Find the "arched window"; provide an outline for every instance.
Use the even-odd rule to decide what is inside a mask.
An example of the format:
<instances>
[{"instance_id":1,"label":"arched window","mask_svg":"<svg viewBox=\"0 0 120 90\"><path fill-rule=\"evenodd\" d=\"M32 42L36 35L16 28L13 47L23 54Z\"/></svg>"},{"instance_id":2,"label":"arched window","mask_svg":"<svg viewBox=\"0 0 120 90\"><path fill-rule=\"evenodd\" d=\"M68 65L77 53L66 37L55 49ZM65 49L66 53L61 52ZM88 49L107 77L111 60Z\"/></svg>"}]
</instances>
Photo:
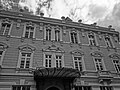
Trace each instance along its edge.
<instances>
[{"instance_id":1,"label":"arched window","mask_svg":"<svg viewBox=\"0 0 120 90\"><path fill-rule=\"evenodd\" d=\"M76 31L72 30L70 33L71 44L72 43L76 43L77 45L78 41L78 36Z\"/></svg>"},{"instance_id":2,"label":"arched window","mask_svg":"<svg viewBox=\"0 0 120 90\"><path fill-rule=\"evenodd\" d=\"M120 55L116 53L110 55L109 56L112 60L114 67L117 73L118 72L119 74L120 70Z\"/></svg>"},{"instance_id":3,"label":"arched window","mask_svg":"<svg viewBox=\"0 0 120 90\"><path fill-rule=\"evenodd\" d=\"M96 70L99 71L105 70L105 66L103 60L103 54L101 52L95 51L90 54L93 56L93 57L95 65Z\"/></svg>"},{"instance_id":4,"label":"arched window","mask_svg":"<svg viewBox=\"0 0 120 90\"><path fill-rule=\"evenodd\" d=\"M91 33L88 33L89 45L96 46L96 42L94 33L93 32L89 32Z\"/></svg>"},{"instance_id":5,"label":"arched window","mask_svg":"<svg viewBox=\"0 0 120 90\"><path fill-rule=\"evenodd\" d=\"M84 66L84 62L83 58L84 54L83 51L79 50L75 50L71 52L73 59L74 68L80 70L78 71L83 71Z\"/></svg>"},{"instance_id":6,"label":"arched window","mask_svg":"<svg viewBox=\"0 0 120 90\"><path fill-rule=\"evenodd\" d=\"M35 50L35 48L27 44L28 45L23 45L19 47L19 58L17 67L20 68L24 69L28 68L32 68L33 56L33 54Z\"/></svg>"},{"instance_id":7,"label":"arched window","mask_svg":"<svg viewBox=\"0 0 120 90\"><path fill-rule=\"evenodd\" d=\"M0 67L2 64L5 52L8 47L5 43L0 42Z\"/></svg>"}]
</instances>

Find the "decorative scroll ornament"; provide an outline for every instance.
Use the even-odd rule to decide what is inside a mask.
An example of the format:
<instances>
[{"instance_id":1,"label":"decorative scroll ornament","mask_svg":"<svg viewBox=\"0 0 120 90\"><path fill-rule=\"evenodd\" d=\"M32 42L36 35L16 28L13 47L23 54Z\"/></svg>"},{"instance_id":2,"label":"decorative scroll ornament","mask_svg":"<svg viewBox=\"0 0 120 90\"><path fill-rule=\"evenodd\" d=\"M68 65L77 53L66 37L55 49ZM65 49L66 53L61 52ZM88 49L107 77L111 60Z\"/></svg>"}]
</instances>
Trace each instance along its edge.
<instances>
[{"instance_id":1,"label":"decorative scroll ornament","mask_svg":"<svg viewBox=\"0 0 120 90\"><path fill-rule=\"evenodd\" d=\"M12 21L8 18L6 18L1 21L6 24L10 24L11 22Z\"/></svg>"},{"instance_id":2,"label":"decorative scroll ornament","mask_svg":"<svg viewBox=\"0 0 120 90\"><path fill-rule=\"evenodd\" d=\"M25 24L29 27L34 27L34 24L31 22L29 22Z\"/></svg>"}]
</instances>

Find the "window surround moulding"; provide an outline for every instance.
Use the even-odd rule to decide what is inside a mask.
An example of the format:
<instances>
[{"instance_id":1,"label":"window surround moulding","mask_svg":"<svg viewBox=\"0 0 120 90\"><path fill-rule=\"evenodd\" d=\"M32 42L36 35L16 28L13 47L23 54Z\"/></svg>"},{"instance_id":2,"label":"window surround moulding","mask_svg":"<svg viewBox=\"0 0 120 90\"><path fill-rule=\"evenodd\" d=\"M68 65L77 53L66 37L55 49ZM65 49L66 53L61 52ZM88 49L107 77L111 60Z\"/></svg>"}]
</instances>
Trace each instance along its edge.
<instances>
[{"instance_id":1,"label":"window surround moulding","mask_svg":"<svg viewBox=\"0 0 120 90\"><path fill-rule=\"evenodd\" d=\"M120 59L120 54L116 53L111 53L113 54L109 54L108 56L113 59Z\"/></svg>"},{"instance_id":2,"label":"window surround moulding","mask_svg":"<svg viewBox=\"0 0 120 90\"><path fill-rule=\"evenodd\" d=\"M92 53L91 51L91 56L96 57L103 57L103 53L99 51L93 51Z\"/></svg>"}]
</instances>

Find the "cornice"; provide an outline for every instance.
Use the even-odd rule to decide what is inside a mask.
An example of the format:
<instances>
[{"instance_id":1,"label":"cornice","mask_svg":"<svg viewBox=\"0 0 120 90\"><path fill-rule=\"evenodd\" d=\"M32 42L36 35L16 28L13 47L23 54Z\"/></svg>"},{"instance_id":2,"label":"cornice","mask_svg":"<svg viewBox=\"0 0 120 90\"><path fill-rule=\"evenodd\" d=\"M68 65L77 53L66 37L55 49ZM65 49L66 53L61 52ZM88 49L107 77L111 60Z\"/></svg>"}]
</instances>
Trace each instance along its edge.
<instances>
[{"instance_id":1,"label":"cornice","mask_svg":"<svg viewBox=\"0 0 120 90\"><path fill-rule=\"evenodd\" d=\"M71 21L72 22L67 22L67 21L63 23L62 20L58 19L51 18L45 17L43 17L32 15L25 13L17 12L7 11L1 10L0 13L0 17L6 17L7 19L7 17L15 19L19 19L18 18L22 20L31 21L39 23L43 22L42 23L57 25L55 24L59 25L58 24L61 26L64 26L72 28L81 29L85 29L85 31L89 31L100 32L114 34L112 33L116 34L120 34L112 28L111 29L110 31L109 28L102 27L98 26L95 26L87 24L80 23Z\"/></svg>"}]
</instances>

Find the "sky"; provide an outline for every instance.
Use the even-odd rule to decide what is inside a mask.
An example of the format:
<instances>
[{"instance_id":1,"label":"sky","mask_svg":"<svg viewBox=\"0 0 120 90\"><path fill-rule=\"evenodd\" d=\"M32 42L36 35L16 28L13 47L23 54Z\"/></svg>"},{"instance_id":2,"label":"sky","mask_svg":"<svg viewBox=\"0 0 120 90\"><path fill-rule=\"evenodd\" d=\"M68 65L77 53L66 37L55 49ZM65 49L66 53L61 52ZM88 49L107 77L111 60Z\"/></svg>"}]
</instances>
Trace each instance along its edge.
<instances>
[{"instance_id":1,"label":"sky","mask_svg":"<svg viewBox=\"0 0 120 90\"><path fill-rule=\"evenodd\" d=\"M96 22L98 26L102 26L109 27L107 26L111 25L118 31L120 31L120 0L20 0L19 2L19 6L22 7L27 6L31 12L32 10L35 15L36 15L37 8L40 7L40 12L43 12L45 17L47 17L61 19L62 16L68 17L72 19L72 20L76 22L81 19L83 23L88 24L92 24ZM14 1L16 0L12 0Z\"/></svg>"}]
</instances>

